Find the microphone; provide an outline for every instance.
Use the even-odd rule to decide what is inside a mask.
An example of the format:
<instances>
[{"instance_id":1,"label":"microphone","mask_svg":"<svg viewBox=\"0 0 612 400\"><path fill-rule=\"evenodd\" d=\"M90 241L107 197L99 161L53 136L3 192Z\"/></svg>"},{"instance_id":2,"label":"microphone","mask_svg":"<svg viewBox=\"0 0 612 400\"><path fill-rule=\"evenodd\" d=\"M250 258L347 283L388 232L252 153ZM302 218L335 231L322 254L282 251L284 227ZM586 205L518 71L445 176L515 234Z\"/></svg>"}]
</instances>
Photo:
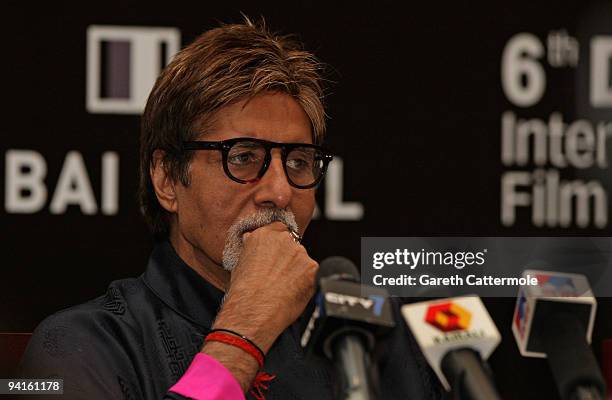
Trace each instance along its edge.
<instances>
[{"instance_id":1,"label":"microphone","mask_svg":"<svg viewBox=\"0 0 612 400\"><path fill-rule=\"evenodd\" d=\"M314 309L302 334L300 343L305 351L306 357L324 357L333 361L340 378L341 398L349 400L373 400L379 398L377 368L370 356L377 337L384 334L395 326L387 291L383 289L361 285L359 281L359 273L355 265L349 260L343 257L330 257L321 262L317 279L319 287L314 303Z\"/></svg>"},{"instance_id":2,"label":"microphone","mask_svg":"<svg viewBox=\"0 0 612 400\"><path fill-rule=\"evenodd\" d=\"M463 296L415 303L402 306L402 314L426 359L447 391L452 391L456 399L475 400L502 400L492 379L492 372L486 361L501 340L500 334L479 297L475 296Z\"/></svg>"},{"instance_id":3,"label":"microphone","mask_svg":"<svg viewBox=\"0 0 612 400\"><path fill-rule=\"evenodd\" d=\"M536 276L538 284L531 286L521 286L517 300L512 325L512 330L521 355L528 357L547 358L554 379L562 399L566 400L591 399L603 399L605 391L605 382L594 355L589 346L593 329L597 303L585 276L580 274L533 270L525 270L523 276L527 275Z\"/></svg>"}]
</instances>

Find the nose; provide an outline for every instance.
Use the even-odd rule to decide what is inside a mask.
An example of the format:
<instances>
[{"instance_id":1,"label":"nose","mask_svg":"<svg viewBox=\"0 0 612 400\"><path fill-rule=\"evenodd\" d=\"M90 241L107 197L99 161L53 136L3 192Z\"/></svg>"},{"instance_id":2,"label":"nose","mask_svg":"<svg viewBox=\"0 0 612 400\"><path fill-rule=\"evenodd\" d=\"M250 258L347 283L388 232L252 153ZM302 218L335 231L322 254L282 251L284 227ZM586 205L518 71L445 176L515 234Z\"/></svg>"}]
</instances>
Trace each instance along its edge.
<instances>
[{"instance_id":1,"label":"nose","mask_svg":"<svg viewBox=\"0 0 612 400\"><path fill-rule=\"evenodd\" d=\"M261 179L257 182L257 186L254 198L256 205L262 207L274 207L284 209L288 206L291 200L293 190L288 181L283 167L280 154L273 152L270 164L267 170Z\"/></svg>"}]
</instances>

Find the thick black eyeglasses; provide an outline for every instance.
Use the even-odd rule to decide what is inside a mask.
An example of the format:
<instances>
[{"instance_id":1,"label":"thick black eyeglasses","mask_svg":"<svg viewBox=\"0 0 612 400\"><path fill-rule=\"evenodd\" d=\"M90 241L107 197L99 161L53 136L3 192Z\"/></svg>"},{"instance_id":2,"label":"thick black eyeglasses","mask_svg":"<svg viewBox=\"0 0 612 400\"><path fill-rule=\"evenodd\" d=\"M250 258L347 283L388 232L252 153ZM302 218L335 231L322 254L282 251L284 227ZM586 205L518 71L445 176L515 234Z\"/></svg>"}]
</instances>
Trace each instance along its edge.
<instances>
[{"instance_id":1,"label":"thick black eyeglasses","mask_svg":"<svg viewBox=\"0 0 612 400\"><path fill-rule=\"evenodd\" d=\"M257 181L265 174L271 162L271 149L280 148L283 165L289 184L297 188L306 189L314 187L321 181L330 162L333 158L332 154L320 146L302 143L279 143L253 138L234 138L229 140L219 141L183 141L184 150L218 150L222 152L224 171L230 179L243 184Z\"/></svg>"}]
</instances>

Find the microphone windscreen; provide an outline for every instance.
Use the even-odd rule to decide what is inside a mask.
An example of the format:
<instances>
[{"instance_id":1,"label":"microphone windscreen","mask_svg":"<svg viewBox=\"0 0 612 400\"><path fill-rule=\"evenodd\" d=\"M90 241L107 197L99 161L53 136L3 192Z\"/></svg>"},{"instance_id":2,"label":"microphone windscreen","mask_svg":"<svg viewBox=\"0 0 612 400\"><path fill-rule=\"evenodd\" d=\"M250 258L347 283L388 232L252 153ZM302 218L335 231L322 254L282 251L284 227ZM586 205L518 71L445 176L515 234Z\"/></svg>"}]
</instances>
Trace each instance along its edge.
<instances>
[{"instance_id":1,"label":"microphone windscreen","mask_svg":"<svg viewBox=\"0 0 612 400\"><path fill-rule=\"evenodd\" d=\"M327 258L320 263L317 278L317 282L322 278L328 278L335 277L338 279L359 280L360 276L360 272L353 262L347 258L339 256L333 256Z\"/></svg>"}]
</instances>

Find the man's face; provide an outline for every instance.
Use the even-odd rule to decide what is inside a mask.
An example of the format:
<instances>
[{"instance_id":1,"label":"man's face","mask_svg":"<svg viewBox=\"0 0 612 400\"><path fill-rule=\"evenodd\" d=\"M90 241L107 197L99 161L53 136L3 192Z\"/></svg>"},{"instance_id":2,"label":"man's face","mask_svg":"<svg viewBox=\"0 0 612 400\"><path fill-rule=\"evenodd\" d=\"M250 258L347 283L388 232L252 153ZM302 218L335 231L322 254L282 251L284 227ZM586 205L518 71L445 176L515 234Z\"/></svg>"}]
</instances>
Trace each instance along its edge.
<instances>
[{"instance_id":1,"label":"man's face","mask_svg":"<svg viewBox=\"0 0 612 400\"><path fill-rule=\"evenodd\" d=\"M186 187L177 182L175 187L176 199L176 211L172 218L171 239L180 254L188 251L195 261L206 264L211 261L220 266L228 230L233 223L262 209L284 209L293 212L301 236L312 218L315 204L315 189L297 189L288 183L282 164L280 149L273 149L271 164L263 177L255 183L241 184L230 179L224 172L221 152L216 150L194 151L190 169L191 184ZM312 134L309 119L299 104L288 95L279 93L266 93L253 98L224 107L216 113L212 127L198 140L217 141L240 137L252 137L276 142L295 143L312 143Z\"/></svg>"}]
</instances>

